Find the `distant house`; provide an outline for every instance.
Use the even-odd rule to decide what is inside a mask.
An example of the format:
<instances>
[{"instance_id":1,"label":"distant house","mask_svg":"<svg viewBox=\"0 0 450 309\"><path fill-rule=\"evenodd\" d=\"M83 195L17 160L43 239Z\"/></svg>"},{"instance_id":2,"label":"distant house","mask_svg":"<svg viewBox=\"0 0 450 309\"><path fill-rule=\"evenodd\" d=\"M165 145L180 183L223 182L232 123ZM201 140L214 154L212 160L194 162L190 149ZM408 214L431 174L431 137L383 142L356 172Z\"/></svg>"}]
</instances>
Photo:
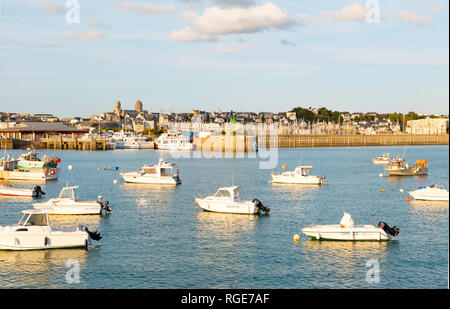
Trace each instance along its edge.
<instances>
[{"instance_id":1,"label":"distant house","mask_svg":"<svg viewBox=\"0 0 450 309\"><path fill-rule=\"evenodd\" d=\"M424 118L426 119L411 120L407 122L406 132L410 134L416 134L420 135L423 134L427 135L432 134L447 134L447 129L449 125L449 118Z\"/></svg>"},{"instance_id":2,"label":"distant house","mask_svg":"<svg viewBox=\"0 0 450 309\"><path fill-rule=\"evenodd\" d=\"M0 136L4 137L8 137L25 140L34 140L51 136L58 135L67 137L74 136L81 136L89 131L85 129L78 129L67 126L60 122L19 122L14 126L6 128L0 129Z\"/></svg>"}]
</instances>

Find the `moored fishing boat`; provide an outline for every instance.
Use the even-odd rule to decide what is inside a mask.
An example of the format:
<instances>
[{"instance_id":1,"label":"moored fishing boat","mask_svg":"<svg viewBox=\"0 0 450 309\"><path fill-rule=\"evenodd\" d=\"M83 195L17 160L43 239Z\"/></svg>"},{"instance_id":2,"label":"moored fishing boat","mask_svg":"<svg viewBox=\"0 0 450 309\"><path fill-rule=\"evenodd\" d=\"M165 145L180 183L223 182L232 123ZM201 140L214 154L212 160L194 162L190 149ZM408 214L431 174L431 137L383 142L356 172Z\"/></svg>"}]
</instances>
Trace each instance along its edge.
<instances>
[{"instance_id":1,"label":"moored fishing boat","mask_svg":"<svg viewBox=\"0 0 450 309\"><path fill-rule=\"evenodd\" d=\"M176 164L167 162L162 159L161 158L157 165L144 165L139 172L134 172L120 173L120 174L126 182L132 183L151 184L163 184L174 185L181 184L181 180L179 176L179 170L175 168L177 167Z\"/></svg>"},{"instance_id":2,"label":"moored fishing boat","mask_svg":"<svg viewBox=\"0 0 450 309\"><path fill-rule=\"evenodd\" d=\"M196 205L197 205L206 211L226 213L245 214L258 214L262 213L267 214L270 212L270 208L263 205L259 200L255 199L251 201L241 201L240 196L240 186L232 186L230 187L221 187L214 195L203 198L195 198Z\"/></svg>"},{"instance_id":3,"label":"moored fishing boat","mask_svg":"<svg viewBox=\"0 0 450 309\"><path fill-rule=\"evenodd\" d=\"M18 167L19 160L15 159L2 159L0 162L0 179L11 180L28 180L39 181L56 180L58 177L58 168L43 168L45 169L34 168L26 169Z\"/></svg>"},{"instance_id":4,"label":"moored fishing boat","mask_svg":"<svg viewBox=\"0 0 450 309\"><path fill-rule=\"evenodd\" d=\"M395 226L391 228L384 222L379 222L378 226L370 225L364 225L356 226L350 214L344 212L344 214L339 225L313 225L309 227L302 228L301 231L302 232L313 239L320 240L334 240L357 241L365 241L369 240L380 241L386 241L391 240L391 236L398 236L400 229Z\"/></svg>"},{"instance_id":5,"label":"moored fishing boat","mask_svg":"<svg viewBox=\"0 0 450 309\"><path fill-rule=\"evenodd\" d=\"M16 225L0 226L0 250L33 250L83 247L87 248L91 244L91 240L99 240L102 238L99 233L89 231L87 227L81 225L73 228L57 229L51 227L47 211L45 209L39 210L26 210L22 211L23 215L22 219Z\"/></svg>"},{"instance_id":6,"label":"moored fishing boat","mask_svg":"<svg viewBox=\"0 0 450 309\"><path fill-rule=\"evenodd\" d=\"M449 192L441 186L433 184L429 186L422 186L415 190L410 191L409 194L412 197L417 200L436 201L448 201L449 199Z\"/></svg>"},{"instance_id":7,"label":"moored fishing boat","mask_svg":"<svg viewBox=\"0 0 450 309\"><path fill-rule=\"evenodd\" d=\"M413 166L409 166L407 162L401 158L397 157L391 160L388 165L384 168L390 176L418 176L427 175L428 172L427 161L421 159L416 161Z\"/></svg>"},{"instance_id":8,"label":"moored fishing boat","mask_svg":"<svg viewBox=\"0 0 450 309\"><path fill-rule=\"evenodd\" d=\"M181 132L175 133L177 132L170 132L168 133L164 133L156 139L155 144L156 148L162 150L194 150L194 145L192 142L191 137L183 135Z\"/></svg>"}]
</instances>

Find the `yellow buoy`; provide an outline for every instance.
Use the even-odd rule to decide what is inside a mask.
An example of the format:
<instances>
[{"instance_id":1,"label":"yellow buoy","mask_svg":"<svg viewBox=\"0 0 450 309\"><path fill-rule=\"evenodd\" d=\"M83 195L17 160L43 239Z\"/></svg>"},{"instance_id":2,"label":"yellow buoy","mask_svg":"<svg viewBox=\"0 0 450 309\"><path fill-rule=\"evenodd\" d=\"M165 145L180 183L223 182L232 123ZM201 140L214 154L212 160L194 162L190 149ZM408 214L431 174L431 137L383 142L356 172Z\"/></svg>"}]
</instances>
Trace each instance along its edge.
<instances>
[{"instance_id":1,"label":"yellow buoy","mask_svg":"<svg viewBox=\"0 0 450 309\"><path fill-rule=\"evenodd\" d=\"M284 165L282 165L282 169L285 170L286 168L286 166Z\"/></svg>"},{"instance_id":2,"label":"yellow buoy","mask_svg":"<svg viewBox=\"0 0 450 309\"><path fill-rule=\"evenodd\" d=\"M297 234L296 233L293 237L294 242L296 242L300 241L300 236Z\"/></svg>"},{"instance_id":3,"label":"yellow buoy","mask_svg":"<svg viewBox=\"0 0 450 309\"><path fill-rule=\"evenodd\" d=\"M384 189L382 189L381 192L384 192Z\"/></svg>"}]
</instances>

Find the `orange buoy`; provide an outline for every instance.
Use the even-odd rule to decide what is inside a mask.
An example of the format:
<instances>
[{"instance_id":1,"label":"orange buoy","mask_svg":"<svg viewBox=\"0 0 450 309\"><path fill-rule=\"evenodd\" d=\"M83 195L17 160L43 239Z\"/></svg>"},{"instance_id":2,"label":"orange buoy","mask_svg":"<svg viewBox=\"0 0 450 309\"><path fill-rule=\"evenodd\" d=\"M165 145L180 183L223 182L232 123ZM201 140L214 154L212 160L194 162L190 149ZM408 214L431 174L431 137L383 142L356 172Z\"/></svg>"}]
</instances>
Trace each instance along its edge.
<instances>
[{"instance_id":1,"label":"orange buoy","mask_svg":"<svg viewBox=\"0 0 450 309\"><path fill-rule=\"evenodd\" d=\"M382 189L381 192L384 192L384 189Z\"/></svg>"},{"instance_id":2,"label":"orange buoy","mask_svg":"<svg viewBox=\"0 0 450 309\"><path fill-rule=\"evenodd\" d=\"M405 201L406 199L406 202L410 202L411 201L410 197L406 197Z\"/></svg>"}]
</instances>

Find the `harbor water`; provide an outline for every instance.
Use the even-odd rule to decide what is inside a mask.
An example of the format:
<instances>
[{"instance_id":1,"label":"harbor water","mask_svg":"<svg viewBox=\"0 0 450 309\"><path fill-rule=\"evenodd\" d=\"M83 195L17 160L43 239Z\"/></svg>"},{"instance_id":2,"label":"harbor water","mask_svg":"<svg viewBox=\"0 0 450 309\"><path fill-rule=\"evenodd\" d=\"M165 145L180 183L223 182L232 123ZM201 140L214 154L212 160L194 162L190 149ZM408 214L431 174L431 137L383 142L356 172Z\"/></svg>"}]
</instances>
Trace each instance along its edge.
<instances>
[{"instance_id":1,"label":"harbor water","mask_svg":"<svg viewBox=\"0 0 450 309\"><path fill-rule=\"evenodd\" d=\"M447 146L322 148L279 149L277 172L286 164L286 170L293 170L297 164L312 165L311 175L326 176L324 186L278 185L269 183L271 170L259 169L260 158L172 158L168 152L148 150L118 150L103 152L57 151L41 151L49 156L61 158L59 180L39 184L46 193L44 200L57 196L64 185L78 185L78 198L93 200L99 195L110 202L112 213L106 216L50 216L54 226L74 226L81 223L101 232L103 239L87 251L82 249L47 250L22 252L0 251L0 288L281 288L285 289L334 288L448 288L449 202L406 202L407 192L423 185L437 184L449 189L449 150ZM400 236L389 242L355 242L313 241L303 234L299 242L294 242L293 237L301 228L313 224L338 224L344 212L350 213L356 224L377 224L382 221L400 228ZM269 215L255 216L211 213L196 209L194 198L215 193L218 188L232 184L241 185L241 198L251 200L256 198L272 209ZM142 165L156 163L160 157L178 164L182 185L172 186L125 184L118 172L139 170ZM412 165L419 158L429 162L429 176L411 177L379 177L384 171L382 166L373 165L371 159L385 152L402 156ZM0 197L0 226L15 224L21 217L20 211L32 207L32 199ZM68 273L74 266L79 267L79 280L68 280ZM33 187L35 183L8 181L11 186ZM374 266L378 266L378 280L369 280ZM24 151L9 149L8 154L16 157ZM119 171L102 169L108 166L119 166Z\"/></svg>"}]
</instances>

